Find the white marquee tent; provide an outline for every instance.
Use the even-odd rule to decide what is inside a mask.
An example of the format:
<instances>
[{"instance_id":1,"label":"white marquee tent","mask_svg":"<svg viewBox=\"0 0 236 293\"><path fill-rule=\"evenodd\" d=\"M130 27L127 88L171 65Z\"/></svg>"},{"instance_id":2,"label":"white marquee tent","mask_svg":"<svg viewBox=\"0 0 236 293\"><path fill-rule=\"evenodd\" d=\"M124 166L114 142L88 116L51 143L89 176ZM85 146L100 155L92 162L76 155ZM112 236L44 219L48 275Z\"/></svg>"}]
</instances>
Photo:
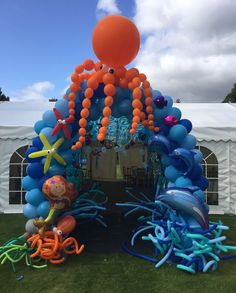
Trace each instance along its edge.
<instances>
[{"instance_id":1,"label":"white marquee tent","mask_svg":"<svg viewBox=\"0 0 236 293\"><path fill-rule=\"evenodd\" d=\"M211 213L227 213L236 214L236 108L233 104L210 103L182 103L174 105L182 111L182 117L190 120L193 125L193 129L192 134L196 136L200 149L204 154L204 169L209 180L210 184L207 195L213 200L209 201ZM33 127L34 123L42 118L42 115L45 111L53 108L54 103L50 102L43 102L28 101L26 102L4 102L0 104L0 207L0 212L8 213L13 212L22 212L22 202L15 204L9 202L11 192L15 194L17 192L9 190L9 183L12 177L14 180L14 167L11 175L10 172L10 164L12 156L17 156L21 163L21 168L24 168L26 164L22 163L23 158L21 152L19 151L21 147L26 147L31 144L33 138L36 136ZM22 197L22 189L17 191Z\"/></svg>"}]
</instances>

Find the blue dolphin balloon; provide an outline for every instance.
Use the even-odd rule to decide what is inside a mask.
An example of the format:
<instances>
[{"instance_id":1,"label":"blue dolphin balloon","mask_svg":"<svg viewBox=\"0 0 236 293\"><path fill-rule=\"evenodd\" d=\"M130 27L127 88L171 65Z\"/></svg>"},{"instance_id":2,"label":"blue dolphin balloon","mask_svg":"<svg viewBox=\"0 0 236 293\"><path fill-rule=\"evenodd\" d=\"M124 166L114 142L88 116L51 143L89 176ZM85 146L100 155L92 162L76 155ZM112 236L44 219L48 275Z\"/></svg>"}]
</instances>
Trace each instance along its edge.
<instances>
[{"instance_id":1,"label":"blue dolphin balloon","mask_svg":"<svg viewBox=\"0 0 236 293\"><path fill-rule=\"evenodd\" d=\"M184 176L187 176L189 172L193 169L195 161L194 160L194 154L190 151L183 148L176 148L168 157L175 158L182 160L185 164L187 169L186 172L183 173Z\"/></svg>"},{"instance_id":2,"label":"blue dolphin balloon","mask_svg":"<svg viewBox=\"0 0 236 293\"><path fill-rule=\"evenodd\" d=\"M162 135L158 134L151 136L148 142L148 147L150 151L162 152L163 153L168 154L172 152L175 147L175 146L169 139Z\"/></svg>"},{"instance_id":3,"label":"blue dolphin balloon","mask_svg":"<svg viewBox=\"0 0 236 293\"><path fill-rule=\"evenodd\" d=\"M208 229L209 227L209 221L208 214L206 208L202 202L196 197L193 195L191 191L186 188L178 188L174 187L172 188L168 188L165 192L164 194L160 195L156 198L156 201L160 201L167 205L174 210L184 217L191 218L195 220L203 229Z\"/></svg>"}]
</instances>

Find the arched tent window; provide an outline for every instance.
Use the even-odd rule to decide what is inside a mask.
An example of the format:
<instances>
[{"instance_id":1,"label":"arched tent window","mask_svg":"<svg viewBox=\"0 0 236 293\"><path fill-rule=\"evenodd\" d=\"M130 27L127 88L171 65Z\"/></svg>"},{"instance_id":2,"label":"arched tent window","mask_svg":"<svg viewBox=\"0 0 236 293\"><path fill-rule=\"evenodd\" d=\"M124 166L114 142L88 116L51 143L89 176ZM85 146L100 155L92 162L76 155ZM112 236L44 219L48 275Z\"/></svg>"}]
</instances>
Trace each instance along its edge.
<instances>
[{"instance_id":1,"label":"arched tent window","mask_svg":"<svg viewBox=\"0 0 236 293\"><path fill-rule=\"evenodd\" d=\"M25 202L25 195L26 191L22 190L21 183L22 179L26 176L26 171L27 163L24 157L24 155L29 146L27 145L21 147L15 151L11 157L9 167L9 204L24 204Z\"/></svg>"},{"instance_id":2,"label":"arched tent window","mask_svg":"<svg viewBox=\"0 0 236 293\"><path fill-rule=\"evenodd\" d=\"M209 181L209 185L206 191L207 200L207 204L210 205L218 205L218 161L216 155L208 148L201 146L196 147L202 152L203 156L203 160L202 164L203 168L203 174L208 180Z\"/></svg>"}]
</instances>

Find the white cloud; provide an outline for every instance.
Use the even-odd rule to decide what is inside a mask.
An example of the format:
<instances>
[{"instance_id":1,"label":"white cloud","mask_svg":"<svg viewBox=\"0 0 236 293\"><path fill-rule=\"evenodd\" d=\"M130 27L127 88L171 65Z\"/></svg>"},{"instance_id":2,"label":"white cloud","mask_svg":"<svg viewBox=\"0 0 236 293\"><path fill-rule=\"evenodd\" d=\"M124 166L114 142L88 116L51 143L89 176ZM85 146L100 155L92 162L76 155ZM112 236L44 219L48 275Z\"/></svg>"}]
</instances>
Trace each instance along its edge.
<instances>
[{"instance_id":1,"label":"white cloud","mask_svg":"<svg viewBox=\"0 0 236 293\"><path fill-rule=\"evenodd\" d=\"M107 15L120 14L122 13L118 7L116 0L98 0L98 2L96 8L96 15L98 19L99 19Z\"/></svg>"},{"instance_id":2,"label":"white cloud","mask_svg":"<svg viewBox=\"0 0 236 293\"><path fill-rule=\"evenodd\" d=\"M231 89L235 82L236 54L236 0L168 0L164 1L160 0L136 0L136 11L134 19L140 31L143 41L139 54L136 59L136 65L142 72L146 73L154 88L158 89L165 94L172 95L175 99L180 97L183 102L220 102Z\"/></svg>"},{"instance_id":3,"label":"white cloud","mask_svg":"<svg viewBox=\"0 0 236 293\"><path fill-rule=\"evenodd\" d=\"M30 85L22 89L11 94L11 100L15 101L32 100L38 100L36 101L43 100L47 100L52 97L51 96L47 94L49 92L55 88L54 84L49 81L44 81L40 82L37 82Z\"/></svg>"}]
</instances>

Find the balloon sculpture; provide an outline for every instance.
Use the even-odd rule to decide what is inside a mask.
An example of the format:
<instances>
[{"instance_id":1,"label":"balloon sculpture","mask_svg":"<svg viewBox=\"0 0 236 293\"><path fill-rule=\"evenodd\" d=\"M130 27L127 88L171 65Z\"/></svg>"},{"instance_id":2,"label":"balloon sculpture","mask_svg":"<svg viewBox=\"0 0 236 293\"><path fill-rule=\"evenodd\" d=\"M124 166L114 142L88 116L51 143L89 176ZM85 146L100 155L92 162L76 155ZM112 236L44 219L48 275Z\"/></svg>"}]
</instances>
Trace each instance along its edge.
<instances>
[{"instance_id":1,"label":"balloon sculpture","mask_svg":"<svg viewBox=\"0 0 236 293\"><path fill-rule=\"evenodd\" d=\"M84 248L83 244L79 246L77 240L69 235L78 224L94 220L106 227L101 214L105 209L106 198L96 185L85 188L83 184L82 166L86 164L86 154L92 154L98 160L100 154L112 148L117 152L125 152L135 144L139 143L147 146L149 154L153 153L157 155L161 165L160 172L156 180L156 193L151 200L143 193L140 198L127 191L139 202L129 202L118 205L126 207L125 217L138 210L145 210L150 215L139 219L140 224L131 236L131 246L135 245L136 238L142 235L143 241L150 241L155 249L155 257L149 257L132 250L125 244L124 249L130 253L156 263L157 268L166 262L175 263L179 269L192 273L205 272L216 269L219 261L230 257L219 255L236 247L222 244L226 237L221 234L227 227L220 222L210 222L208 216L209 211L204 192L208 186L208 181L202 174L202 153L196 149L196 138L190 134L193 126L189 120L181 118L181 111L173 106L172 98L152 89L146 76L136 68L127 69L125 66L133 61L139 50L140 38L137 28L130 20L122 16L113 15L101 19L93 31L92 46L99 61L95 62L89 59L78 65L71 77L72 83L63 98L57 101L53 110L46 111L41 120L36 122L34 128L37 135L25 155L28 162L27 175L22 182L22 186L27 192L25 198L27 202L23 210L28 220L25 227L26 233L0 247L0 263L10 261L15 271L14 264L24 258L28 266L38 268L46 267L47 262L58 264L64 262L66 254L80 254ZM96 149L91 148L93 141L98 141ZM46 262L40 265L35 262L39 259Z\"/></svg>"}]
</instances>

